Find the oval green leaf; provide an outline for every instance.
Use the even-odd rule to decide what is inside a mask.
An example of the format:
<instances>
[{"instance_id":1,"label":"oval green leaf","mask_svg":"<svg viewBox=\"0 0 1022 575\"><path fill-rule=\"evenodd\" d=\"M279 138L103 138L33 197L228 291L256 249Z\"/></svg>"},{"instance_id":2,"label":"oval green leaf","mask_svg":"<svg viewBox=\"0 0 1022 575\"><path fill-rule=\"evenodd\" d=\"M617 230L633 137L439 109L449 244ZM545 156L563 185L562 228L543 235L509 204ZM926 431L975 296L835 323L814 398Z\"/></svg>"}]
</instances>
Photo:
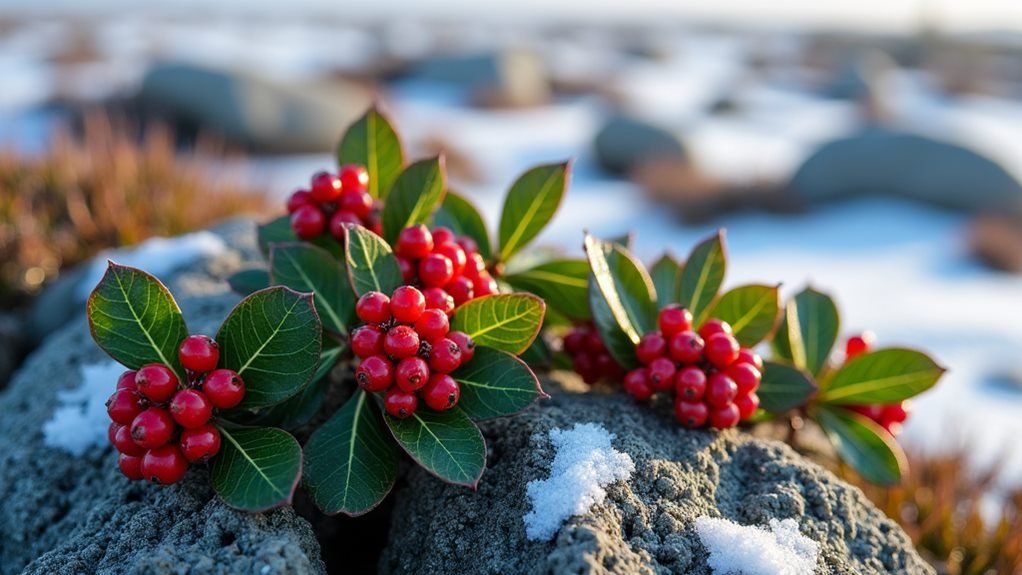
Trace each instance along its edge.
<instances>
[{"instance_id":1,"label":"oval green leaf","mask_svg":"<svg viewBox=\"0 0 1022 575\"><path fill-rule=\"evenodd\" d=\"M243 379L247 389L239 409L254 409L277 404L298 393L310 380L319 362L322 340L322 326L310 294L300 294L286 287L273 287L255 293L242 300L232 311L220 328L216 338L220 346L221 366L236 371Z\"/></svg>"},{"instance_id":2,"label":"oval green leaf","mask_svg":"<svg viewBox=\"0 0 1022 575\"><path fill-rule=\"evenodd\" d=\"M912 397L932 387L946 371L924 353L910 349L890 348L862 354L853 358L837 371L824 385L821 400L828 403L847 404L882 404L895 403Z\"/></svg>"},{"instance_id":3,"label":"oval green leaf","mask_svg":"<svg viewBox=\"0 0 1022 575\"><path fill-rule=\"evenodd\" d=\"M880 485L893 485L899 483L904 472L907 468L906 457L892 436L879 425L863 416L841 408L822 407L817 413L817 419L838 452L839 456L867 480Z\"/></svg>"},{"instance_id":4,"label":"oval green leaf","mask_svg":"<svg viewBox=\"0 0 1022 575\"><path fill-rule=\"evenodd\" d=\"M650 271L650 276L656 291L658 308L662 309L668 305L678 303L680 296L680 291L682 267L670 254L665 254L655 262Z\"/></svg>"},{"instance_id":5,"label":"oval green leaf","mask_svg":"<svg viewBox=\"0 0 1022 575\"><path fill-rule=\"evenodd\" d=\"M782 413L803 405L808 401L817 388L816 384L808 374L791 365L765 361L761 384L756 392L760 399L762 408L773 413Z\"/></svg>"},{"instance_id":6,"label":"oval green leaf","mask_svg":"<svg viewBox=\"0 0 1022 575\"><path fill-rule=\"evenodd\" d=\"M484 259L489 260L491 256L489 233L482 217L473 204L463 197L448 190L440 208L434 215L434 224L440 226L446 226L459 235L464 235L472 238L476 243L480 254Z\"/></svg>"},{"instance_id":7,"label":"oval green leaf","mask_svg":"<svg viewBox=\"0 0 1022 575\"><path fill-rule=\"evenodd\" d=\"M404 161L401 143L397 134L386 117L375 106L347 129L338 146L337 154L340 165L357 164L364 166L369 174L368 192L375 198L384 198L401 171Z\"/></svg>"},{"instance_id":8,"label":"oval green leaf","mask_svg":"<svg viewBox=\"0 0 1022 575\"><path fill-rule=\"evenodd\" d=\"M785 310L784 318L773 339L772 346L776 355L813 374L818 376L826 365L839 332L839 315L836 305L830 296L807 287L789 301Z\"/></svg>"},{"instance_id":9,"label":"oval green leaf","mask_svg":"<svg viewBox=\"0 0 1022 575\"><path fill-rule=\"evenodd\" d=\"M391 248L383 238L360 226L347 225L345 229L346 243L346 260L351 287L358 296L370 291L377 291L388 295L403 283L401 270Z\"/></svg>"},{"instance_id":10,"label":"oval green leaf","mask_svg":"<svg viewBox=\"0 0 1022 575\"><path fill-rule=\"evenodd\" d=\"M537 336L542 325L546 305L541 299L531 294L514 293L485 296L471 300L456 308L451 326L452 330L465 332L480 346L495 348L517 355L525 351Z\"/></svg>"},{"instance_id":11,"label":"oval green leaf","mask_svg":"<svg viewBox=\"0 0 1022 575\"><path fill-rule=\"evenodd\" d=\"M233 292L243 295L250 295L250 294L270 286L270 281L269 272L264 269L247 269L238 271L230 276L227 281Z\"/></svg>"},{"instance_id":12,"label":"oval green leaf","mask_svg":"<svg viewBox=\"0 0 1022 575\"><path fill-rule=\"evenodd\" d=\"M506 352L486 347L478 347L472 360L451 374L461 387L461 395L458 405L472 420L478 420L511 415L527 408L535 399L549 397L541 388L538 378L523 361Z\"/></svg>"},{"instance_id":13,"label":"oval green leaf","mask_svg":"<svg viewBox=\"0 0 1022 575\"><path fill-rule=\"evenodd\" d=\"M635 351L637 346L624 331L618 323L614 313L611 309L596 283L595 277L591 274L589 281L588 297L593 321L601 337L609 352L622 367L629 370L638 367L639 363ZM569 363L568 369L572 369Z\"/></svg>"},{"instance_id":14,"label":"oval green leaf","mask_svg":"<svg viewBox=\"0 0 1022 575\"><path fill-rule=\"evenodd\" d=\"M290 243L303 241L325 249L338 259L343 258L343 246L334 237L327 233L308 241L300 240L291 229L290 217L285 215L279 217L257 227L257 239L260 249L264 256L268 258L271 246L277 243Z\"/></svg>"},{"instance_id":15,"label":"oval green leaf","mask_svg":"<svg viewBox=\"0 0 1022 575\"><path fill-rule=\"evenodd\" d=\"M336 413L313 434L305 446L304 486L317 507L326 514L342 513L349 516L361 515L375 508L389 493L396 479L399 452L385 429L384 424L367 394L360 388Z\"/></svg>"},{"instance_id":16,"label":"oval green leaf","mask_svg":"<svg viewBox=\"0 0 1022 575\"><path fill-rule=\"evenodd\" d=\"M178 359L178 347L188 333L181 311L167 288L155 277L137 269L109 262L107 271L87 300L86 310L92 337L100 347L114 359L130 369L137 369L148 363L161 363L173 368L183 382L185 373Z\"/></svg>"},{"instance_id":17,"label":"oval green leaf","mask_svg":"<svg viewBox=\"0 0 1022 575\"><path fill-rule=\"evenodd\" d=\"M734 335L743 346L750 347L760 342L770 333L777 321L779 310L778 288L774 286L756 285L748 285L735 288L723 294L714 306L709 316L727 321L734 331Z\"/></svg>"},{"instance_id":18,"label":"oval green leaf","mask_svg":"<svg viewBox=\"0 0 1022 575\"><path fill-rule=\"evenodd\" d=\"M726 268L726 257L723 229L712 237L695 246L684 265L681 275L679 291L679 303L691 312L697 325L707 319L710 306L722 284Z\"/></svg>"},{"instance_id":19,"label":"oval green leaf","mask_svg":"<svg viewBox=\"0 0 1022 575\"><path fill-rule=\"evenodd\" d=\"M569 163L563 163L537 166L528 170L515 181L508 193L503 207L499 229L499 251L496 258L500 261L507 261L536 237L554 216L562 200L568 184L568 171Z\"/></svg>"},{"instance_id":20,"label":"oval green leaf","mask_svg":"<svg viewBox=\"0 0 1022 575\"><path fill-rule=\"evenodd\" d=\"M505 276L504 280L517 290L528 292L538 295L553 309L573 319L580 320L589 319L591 315L587 295L590 270L588 262L584 260L555 260L538 265L527 270Z\"/></svg>"},{"instance_id":21,"label":"oval green leaf","mask_svg":"<svg viewBox=\"0 0 1022 575\"><path fill-rule=\"evenodd\" d=\"M298 442L288 433L280 429L264 427L217 426L221 434L221 449L212 461L210 481L217 494L231 507L248 512L260 512L290 504L301 474L302 464L302 453Z\"/></svg>"},{"instance_id":22,"label":"oval green leaf","mask_svg":"<svg viewBox=\"0 0 1022 575\"><path fill-rule=\"evenodd\" d=\"M390 244L394 245L401 230L408 226L428 223L434 212L442 203L446 187L446 179L442 155L438 157L419 161L410 165L398 176L391 189L381 215L384 237Z\"/></svg>"},{"instance_id":23,"label":"oval green leaf","mask_svg":"<svg viewBox=\"0 0 1022 575\"><path fill-rule=\"evenodd\" d=\"M400 420L385 414L384 418L394 438L410 457L426 470L447 482L475 488L485 468L486 446L480 430L459 407L439 413L426 408L419 409L409 418Z\"/></svg>"},{"instance_id":24,"label":"oval green leaf","mask_svg":"<svg viewBox=\"0 0 1022 575\"><path fill-rule=\"evenodd\" d=\"M652 282L642 265L621 246L601 241L586 233L584 244L586 252L597 288L619 328L631 341L633 345L637 344L642 335L656 329L656 297ZM594 318L597 311L594 307Z\"/></svg>"},{"instance_id":25,"label":"oval green leaf","mask_svg":"<svg viewBox=\"0 0 1022 575\"><path fill-rule=\"evenodd\" d=\"M355 298L344 266L328 252L313 245L301 243L285 243L272 246L270 254L270 274L273 285L282 285L302 293L311 293L315 296L313 301L323 323L324 328L338 334L346 334L349 326L354 318Z\"/></svg>"}]
</instances>

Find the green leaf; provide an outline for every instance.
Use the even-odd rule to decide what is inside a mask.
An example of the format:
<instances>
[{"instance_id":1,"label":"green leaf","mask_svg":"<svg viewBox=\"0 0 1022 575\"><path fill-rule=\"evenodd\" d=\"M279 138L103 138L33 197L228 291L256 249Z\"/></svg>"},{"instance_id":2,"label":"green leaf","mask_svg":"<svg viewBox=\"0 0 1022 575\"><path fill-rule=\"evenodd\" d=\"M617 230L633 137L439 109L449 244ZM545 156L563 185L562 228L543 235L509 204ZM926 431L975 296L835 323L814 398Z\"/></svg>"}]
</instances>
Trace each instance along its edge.
<instances>
[{"instance_id":1,"label":"green leaf","mask_svg":"<svg viewBox=\"0 0 1022 575\"><path fill-rule=\"evenodd\" d=\"M264 256L268 258L271 246L277 243L286 243L303 242L292 231L290 223L290 217L285 215L270 221L257 227L257 239L260 249ZM339 259L343 258L343 246L327 232L314 239L304 242L323 248Z\"/></svg>"},{"instance_id":2,"label":"green leaf","mask_svg":"<svg viewBox=\"0 0 1022 575\"><path fill-rule=\"evenodd\" d=\"M478 346L492 347L517 355L525 351L537 336L542 325L546 305L541 299L531 294L515 293L485 296L471 300L456 308L451 326L451 331L462 331L469 335Z\"/></svg>"},{"instance_id":3,"label":"green leaf","mask_svg":"<svg viewBox=\"0 0 1022 575\"><path fill-rule=\"evenodd\" d=\"M343 265L328 252L313 245L301 243L274 244L270 253L270 271L273 284L285 286L302 293L311 293L315 296L313 302L323 322L324 328L338 334L346 334L350 323L354 318L355 298Z\"/></svg>"},{"instance_id":4,"label":"green leaf","mask_svg":"<svg viewBox=\"0 0 1022 575\"><path fill-rule=\"evenodd\" d=\"M386 198L387 193L400 173L404 162L402 147L398 136L385 116L374 107L347 129L339 144L337 152L339 165L358 164L365 167L369 175L368 191L375 198Z\"/></svg>"},{"instance_id":5,"label":"green leaf","mask_svg":"<svg viewBox=\"0 0 1022 575\"><path fill-rule=\"evenodd\" d=\"M655 262L650 271L651 279L656 290L658 308L662 309L668 305L679 302L682 270L681 266L670 254L666 253Z\"/></svg>"},{"instance_id":6,"label":"green leaf","mask_svg":"<svg viewBox=\"0 0 1022 575\"><path fill-rule=\"evenodd\" d=\"M641 264L621 246L601 241L586 233L584 245L586 252L598 290L620 329L634 345L638 343L642 335L656 329L656 298L652 282Z\"/></svg>"},{"instance_id":7,"label":"green leaf","mask_svg":"<svg viewBox=\"0 0 1022 575\"><path fill-rule=\"evenodd\" d=\"M233 292L243 295L250 295L250 294L270 286L269 272L264 269L245 269L232 274L227 281Z\"/></svg>"},{"instance_id":8,"label":"green leaf","mask_svg":"<svg viewBox=\"0 0 1022 575\"><path fill-rule=\"evenodd\" d=\"M613 312L597 286L595 277L590 274L588 296L593 320L601 337L609 352L621 366L628 370L640 366L635 352L636 345L629 336L622 329L618 323Z\"/></svg>"},{"instance_id":9,"label":"green leaf","mask_svg":"<svg viewBox=\"0 0 1022 575\"><path fill-rule=\"evenodd\" d=\"M590 270L588 262L584 260L555 260L538 265L530 269L505 276L504 279L517 290L529 292L538 295L552 308L574 319L581 320L589 319L591 315L588 303L587 293Z\"/></svg>"},{"instance_id":10,"label":"green leaf","mask_svg":"<svg viewBox=\"0 0 1022 575\"><path fill-rule=\"evenodd\" d=\"M361 515L375 508L388 494L395 482L400 453L386 432L383 422L367 393L360 389L335 414L312 435L305 447L304 485L316 506L326 514L342 513L349 516Z\"/></svg>"},{"instance_id":11,"label":"green leaf","mask_svg":"<svg viewBox=\"0 0 1022 575\"><path fill-rule=\"evenodd\" d=\"M707 318L710 305L722 285L726 267L726 257L723 230L697 245L692 251L682 270L679 291L679 302L693 314L696 325L700 324Z\"/></svg>"},{"instance_id":12,"label":"green leaf","mask_svg":"<svg viewBox=\"0 0 1022 575\"><path fill-rule=\"evenodd\" d=\"M188 334L184 319L176 302L166 287L156 278L140 270L109 262L107 271L89 297L86 307L92 337L100 347L114 359L131 369L137 369L148 363L162 363L174 369L181 381L185 381L184 372L178 358L178 347Z\"/></svg>"},{"instance_id":13,"label":"green leaf","mask_svg":"<svg viewBox=\"0 0 1022 575\"><path fill-rule=\"evenodd\" d=\"M216 338L220 346L221 366L235 371L244 379L246 390L245 396L238 408L249 409L265 407L279 403L296 394L309 382L318 364L322 341L322 326L312 301L312 294L300 294L286 287L273 287L252 294L238 304L223 323Z\"/></svg>"},{"instance_id":14,"label":"green leaf","mask_svg":"<svg viewBox=\"0 0 1022 575\"><path fill-rule=\"evenodd\" d=\"M530 367L549 368L553 359L553 353L542 336L535 339L529 347L521 354L518 357ZM549 322L544 322L544 328L549 327ZM548 309L548 318L550 311Z\"/></svg>"},{"instance_id":15,"label":"green leaf","mask_svg":"<svg viewBox=\"0 0 1022 575\"><path fill-rule=\"evenodd\" d=\"M728 322L734 331L734 335L743 346L750 347L758 343L768 335L776 323L779 311L778 288L774 286L756 285L748 285L735 288L727 292L717 301L709 315Z\"/></svg>"},{"instance_id":16,"label":"green leaf","mask_svg":"<svg viewBox=\"0 0 1022 575\"><path fill-rule=\"evenodd\" d=\"M568 182L568 163L562 163L539 166L529 169L516 180L509 191L503 207L499 229L499 239L500 247L497 256L498 261L507 261L536 237L554 216L563 198Z\"/></svg>"},{"instance_id":17,"label":"green leaf","mask_svg":"<svg viewBox=\"0 0 1022 575\"><path fill-rule=\"evenodd\" d=\"M899 483L904 472L907 468L906 457L891 435L879 425L863 416L840 408L822 407L817 413L817 419L833 444L841 458L850 465L867 480L882 485L893 485Z\"/></svg>"},{"instance_id":18,"label":"green leaf","mask_svg":"<svg viewBox=\"0 0 1022 575\"><path fill-rule=\"evenodd\" d=\"M401 270L396 258L393 254L390 245L376 234L360 226L346 226L346 261L351 284L356 294L361 295L370 291L378 291L389 295L395 289L403 283Z\"/></svg>"},{"instance_id":19,"label":"green leaf","mask_svg":"<svg viewBox=\"0 0 1022 575\"><path fill-rule=\"evenodd\" d=\"M280 429L264 427L217 426L221 434L221 449L212 462L210 480L214 489L227 504L237 509L252 512L260 512L290 504L301 474L302 454L299 444L291 435Z\"/></svg>"},{"instance_id":20,"label":"green leaf","mask_svg":"<svg viewBox=\"0 0 1022 575\"><path fill-rule=\"evenodd\" d=\"M478 347L472 360L451 374L461 387L461 395L458 405L471 419L476 420L500 417L514 414L526 408L536 399L550 397L543 392L536 376L523 361L506 352L486 347Z\"/></svg>"},{"instance_id":21,"label":"green leaf","mask_svg":"<svg viewBox=\"0 0 1022 575\"><path fill-rule=\"evenodd\" d=\"M491 256L491 249L488 231L483 218L473 204L463 197L452 192L448 191L440 208L434 215L434 224L438 226L446 226L459 235L469 236L476 242L480 254L484 259L489 260Z\"/></svg>"},{"instance_id":22,"label":"green leaf","mask_svg":"<svg viewBox=\"0 0 1022 575\"><path fill-rule=\"evenodd\" d=\"M834 301L827 295L807 287L787 303L784 318L773 340L773 349L779 357L787 360L815 375L819 375L826 364L839 332L839 314Z\"/></svg>"},{"instance_id":23,"label":"green leaf","mask_svg":"<svg viewBox=\"0 0 1022 575\"><path fill-rule=\"evenodd\" d=\"M381 215L384 237L392 246L396 241L401 230L411 225L428 223L433 213L442 204L446 187L446 179L442 156L419 161L410 165L398 176L391 189Z\"/></svg>"},{"instance_id":24,"label":"green leaf","mask_svg":"<svg viewBox=\"0 0 1022 575\"><path fill-rule=\"evenodd\" d=\"M862 354L851 359L824 384L821 401L842 404L886 404L899 402L914 396L932 387L946 371L924 353L910 349L890 348Z\"/></svg>"},{"instance_id":25,"label":"green leaf","mask_svg":"<svg viewBox=\"0 0 1022 575\"><path fill-rule=\"evenodd\" d=\"M756 392L760 399L762 408L773 413L782 413L805 404L816 390L817 386L810 376L804 372L790 365L772 362L764 362L764 367L761 384Z\"/></svg>"},{"instance_id":26,"label":"green leaf","mask_svg":"<svg viewBox=\"0 0 1022 575\"><path fill-rule=\"evenodd\" d=\"M410 457L428 471L447 482L475 488L485 468L486 446L480 430L458 406L448 411L438 412L426 408L417 410L410 418L400 420L385 414L384 418L394 438Z\"/></svg>"}]
</instances>

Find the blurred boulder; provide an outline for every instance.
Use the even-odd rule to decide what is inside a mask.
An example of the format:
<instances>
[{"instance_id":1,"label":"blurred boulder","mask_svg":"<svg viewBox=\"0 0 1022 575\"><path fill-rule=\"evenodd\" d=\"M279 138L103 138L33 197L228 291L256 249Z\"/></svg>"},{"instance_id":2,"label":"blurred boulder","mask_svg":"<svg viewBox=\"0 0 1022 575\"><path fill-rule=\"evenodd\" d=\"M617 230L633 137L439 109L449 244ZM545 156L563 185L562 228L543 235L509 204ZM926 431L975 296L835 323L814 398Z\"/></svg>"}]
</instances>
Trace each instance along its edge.
<instances>
[{"instance_id":1,"label":"blurred boulder","mask_svg":"<svg viewBox=\"0 0 1022 575\"><path fill-rule=\"evenodd\" d=\"M362 86L338 80L327 83L285 83L235 70L218 70L190 64L167 63L154 66L144 77L136 102L144 113L151 113L168 118L179 126L216 133L235 143L261 150L277 152L320 152L333 149L345 127L357 118L371 104L371 93Z\"/></svg>"},{"instance_id":2,"label":"blurred boulder","mask_svg":"<svg viewBox=\"0 0 1022 575\"><path fill-rule=\"evenodd\" d=\"M548 69L541 56L533 51L522 49L507 49L499 52L463 55L441 55L428 57L411 64L401 76L405 79L420 82L447 85L464 90L475 103L486 106L499 107L525 107L548 103L551 95L551 86Z\"/></svg>"},{"instance_id":3,"label":"blurred boulder","mask_svg":"<svg viewBox=\"0 0 1022 575\"><path fill-rule=\"evenodd\" d=\"M825 144L807 159L797 171L789 185L790 191L803 202L810 203L871 195L896 196L968 212L994 212L1002 214L1022 215L1022 185L1001 166L990 159L964 147L918 135L885 129L869 129L855 135Z\"/></svg>"},{"instance_id":4,"label":"blurred boulder","mask_svg":"<svg viewBox=\"0 0 1022 575\"><path fill-rule=\"evenodd\" d=\"M970 252L981 261L992 268L1002 271L1014 273L1022 273L1022 220L995 214L980 215L971 223L968 238Z\"/></svg>"},{"instance_id":5,"label":"blurred boulder","mask_svg":"<svg viewBox=\"0 0 1022 575\"><path fill-rule=\"evenodd\" d=\"M594 146L597 161L602 168L611 173L620 175L633 173L641 163L651 161L669 161L675 163L685 163L687 154L679 136L667 129L650 123L622 115L618 115L610 118L599 131L595 137Z\"/></svg>"}]
</instances>

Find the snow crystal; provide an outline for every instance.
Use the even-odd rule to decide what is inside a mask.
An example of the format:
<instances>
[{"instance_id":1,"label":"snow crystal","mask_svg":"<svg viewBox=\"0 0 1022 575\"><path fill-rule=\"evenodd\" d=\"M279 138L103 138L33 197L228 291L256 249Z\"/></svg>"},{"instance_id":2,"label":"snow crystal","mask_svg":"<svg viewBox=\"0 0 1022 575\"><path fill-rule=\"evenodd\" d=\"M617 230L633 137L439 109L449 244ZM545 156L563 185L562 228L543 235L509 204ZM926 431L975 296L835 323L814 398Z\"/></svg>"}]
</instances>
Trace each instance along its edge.
<instances>
[{"instance_id":1,"label":"snow crystal","mask_svg":"<svg viewBox=\"0 0 1022 575\"><path fill-rule=\"evenodd\" d=\"M744 575L813 575L819 551L818 544L800 533L798 523L793 519L776 520L772 518L769 523L770 531L760 527L740 525L726 519L705 517L696 518L695 526L701 541L710 553L708 564L717 575L740 573Z\"/></svg>"},{"instance_id":2,"label":"snow crystal","mask_svg":"<svg viewBox=\"0 0 1022 575\"><path fill-rule=\"evenodd\" d=\"M610 443L616 436L597 423L576 424L571 430L552 429L548 435L556 450L548 479L530 481L527 487L527 493L532 503L532 510L524 516L527 537L532 540L550 540L564 521L570 517L587 513L593 506L604 501L607 493L604 487L616 481L628 480L636 467L629 455L614 450Z\"/></svg>"},{"instance_id":3,"label":"snow crystal","mask_svg":"<svg viewBox=\"0 0 1022 575\"><path fill-rule=\"evenodd\" d=\"M82 383L78 388L59 392L57 397L61 405L55 409L50 420L43 425L44 443L48 446L63 449L76 456L80 456L93 446L105 443L109 422L105 402L114 391L118 377L124 372L125 368L114 361L81 367Z\"/></svg>"},{"instance_id":4,"label":"snow crystal","mask_svg":"<svg viewBox=\"0 0 1022 575\"><path fill-rule=\"evenodd\" d=\"M171 238L151 238L135 246L107 251L94 258L90 263L86 275L78 285L77 296L84 301L101 279L107 268L107 261L111 260L121 265L139 268L157 277L164 277L175 270L188 265L199 259L218 255L226 251L226 245L220 237L208 231L202 231Z\"/></svg>"}]
</instances>

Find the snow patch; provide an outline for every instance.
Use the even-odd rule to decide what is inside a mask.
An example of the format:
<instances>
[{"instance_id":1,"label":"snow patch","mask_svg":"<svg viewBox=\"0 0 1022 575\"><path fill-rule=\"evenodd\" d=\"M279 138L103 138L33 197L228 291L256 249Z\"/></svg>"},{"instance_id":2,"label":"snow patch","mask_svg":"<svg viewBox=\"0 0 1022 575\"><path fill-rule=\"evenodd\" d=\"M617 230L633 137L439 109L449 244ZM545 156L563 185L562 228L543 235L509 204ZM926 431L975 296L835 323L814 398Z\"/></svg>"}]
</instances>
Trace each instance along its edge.
<instances>
[{"instance_id":1,"label":"snow patch","mask_svg":"<svg viewBox=\"0 0 1022 575\"><path fill-rule=\"evenodd\" d=\"M739 573L746 575L813 575L816 566L819 547L817 543L800 533L798 523L793 519L769 520L770 531L761 527L740 525L726 519L705 517L696 518L695 527L701 541L709 553L708 563L716 575L723 575Z\"/></svg>"},{"instance_id":2,"label":"snow patch","mask_svg":"<svg viewBox=\"0 0 1022 575\"><path fill-rule=\"evenodd\" d=\"M75 389L58 392L57 397L61 405L55 409L50 420L43 425L44 441L45 445L65 450L76 456L80 456L93 446L102 445L106 440L109 423L105 402L114 391L117 379L126 369L119 364L113 361L85 366L81 368L82 384Z\"/></svg>"},{"instance_id":3,"label":"snow patch","mask_svg":"<svg viewBox=\"0 0 1022 575\"><path fill-rule=\"evenodd\" d=\"M157 277L163 277L202 258L214 257L225 252L227 247L222 238L208 231L201 231L171 238L151 238L133 247L105 251L91 261L85 277L78 284L76 294L83 302L102 278L107 268L107 260L111 260L121 265L139 268Z\"/></svg>"},{"instance_id":4,"label":"snow patch","mask_svg":"<svg viewBox=\"0 0 1022 575\"><path fill-rule=\"evenodd\" d=\"M548 479L530 481L527 487L527 493L532 503L532 510L523 517L529 540L550 540L564 521L573 516L585 514L595 505L603 502L607 493L605 487L614 482L628 480L636 467L628 454L614 450L610 442L616 437L600 425L593 423L577 424L568 431L555 428L548 433L556 451Z\"/></svg>"}]
</instances>

